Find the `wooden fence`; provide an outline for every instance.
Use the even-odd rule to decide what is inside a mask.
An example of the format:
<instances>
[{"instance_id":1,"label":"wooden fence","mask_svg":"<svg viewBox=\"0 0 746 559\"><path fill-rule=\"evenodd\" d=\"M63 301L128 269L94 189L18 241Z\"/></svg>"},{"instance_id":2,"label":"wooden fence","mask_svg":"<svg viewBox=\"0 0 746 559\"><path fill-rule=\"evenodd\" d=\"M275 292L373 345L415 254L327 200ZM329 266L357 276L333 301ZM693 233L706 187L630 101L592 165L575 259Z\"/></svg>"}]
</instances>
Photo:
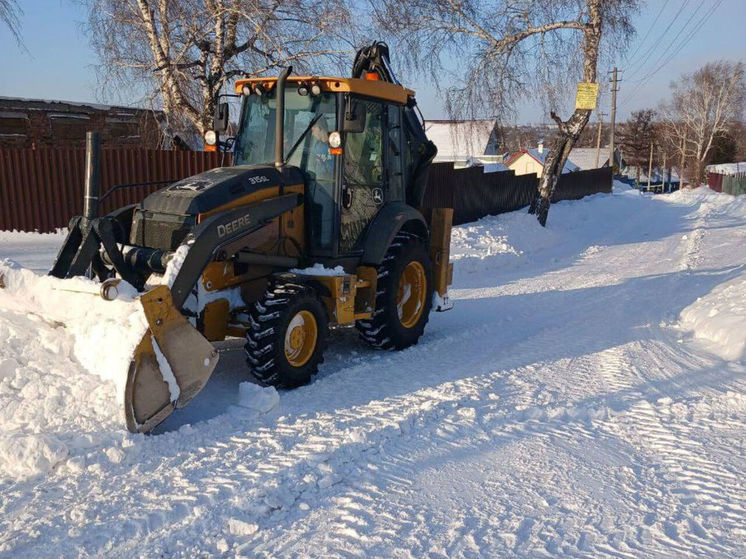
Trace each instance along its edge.
<instances>
[{"instance_id":1,"label":"wooden fence","mask_svg":"<svg viewBox=\"0 0 746 559\"><path fill-rule=\"evenodd\" d=\"M423 205L427 208L438 207L454 207L454 225L475 221L487 215L494 215L519 209L528 206L537 195L538 181L536 174L516 175L513 170L493 173L484 173L482 167L473 167L462 169L454 169L452 163L438 163L431 166L426 194ZM607 167L598 169L568 173L561 175L551 201L579 199L591 194L612 192L612 176L611 169Z\"/></svg>"},{"instance_id":2,"label":"wooden fence","mask_svg":"<svg viewBox=\"0 0 746 559\"><path fill-rule=\"evenodd\" d=\"M14 230L48 232L67 226L71 217L82 213L85 153L84 148L50 148L30 149L8 148L0 150L0 230ZM217 153L136 149L103 149L101 153L101 195L114 186L141 183L157 183L148 185L118 190L102 203L101 212L106 213L118 207L142 200L146 195L170 182L219 166L221 162L221 155Z\"/></svg>"}]
</instances>

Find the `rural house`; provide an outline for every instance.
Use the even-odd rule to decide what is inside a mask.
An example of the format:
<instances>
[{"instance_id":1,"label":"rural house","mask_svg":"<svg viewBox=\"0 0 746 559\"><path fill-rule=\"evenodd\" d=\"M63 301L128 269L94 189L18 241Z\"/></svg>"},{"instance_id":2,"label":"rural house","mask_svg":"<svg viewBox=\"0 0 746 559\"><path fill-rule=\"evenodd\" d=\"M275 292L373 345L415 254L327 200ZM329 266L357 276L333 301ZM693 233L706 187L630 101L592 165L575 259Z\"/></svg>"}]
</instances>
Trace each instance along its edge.
<instances>
[{"instance_id":1,"label":"rural house","mask_svg":"<svg viewBox=\"0 0 746 559\"><path fill-rule=\"evenodd\" d=\"M425 129L429 139L437 145L438 153L434 162L453 162L455 167L464 167L476 164L490 164L501 163L503 158L498 152L499 142L495 120L433 120L425 122Z\"/></svg>"},{"instance_id":2,"label":"rural house","mask_svg":"<svg viewBox=\"0 0 746 559\"><path fill-rule=\"evenodd\" d=\"M543 142L539 142L538 147L519 151L509 158L505 163L508 168L514 171L516 175L522 175L535 173L539 179L542 175L544 163L548 152L543 146ZM563 169L562 173L570 173L581 169L568 158Z\"/></svg>"}]
</instances>

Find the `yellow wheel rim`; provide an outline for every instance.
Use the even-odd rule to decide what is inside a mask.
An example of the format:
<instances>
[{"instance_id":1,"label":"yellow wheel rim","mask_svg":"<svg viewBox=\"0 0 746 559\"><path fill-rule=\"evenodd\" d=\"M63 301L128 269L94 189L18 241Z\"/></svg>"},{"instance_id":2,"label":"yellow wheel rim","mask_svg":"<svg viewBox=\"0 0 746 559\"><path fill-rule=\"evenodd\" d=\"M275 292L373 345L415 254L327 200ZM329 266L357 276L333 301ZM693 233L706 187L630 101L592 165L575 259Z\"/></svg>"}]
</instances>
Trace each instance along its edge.
<instances>
[{"instance_id":1,"label":"yellow wheel rim","mask_svg":"<svg viewBox=\"0 0 746 559\"><path fill-rule=\"evenodd\" d=\"M286 357L291 366L297 367L301 367L309 361L315 349L318 336L318 328L316 320L313 314L308 311L304 310L299 312L293 317L288 325L285 335L284 345L284 349Z\"/></svg>"},{"instance_id":2,"label":"yellow wheel rim","mask_svg":"<svg viewBox=\"0 0 746 559\"><path fill-rule=\"evenodd\" d=\"M425 306L426 288L426 277L424 268L420 262L412 261L405 268L400 276L397 295L397 310L399 319L402 325L406 328L411 328L417 323L421 316Z\"/></svg>"}]
</instances>

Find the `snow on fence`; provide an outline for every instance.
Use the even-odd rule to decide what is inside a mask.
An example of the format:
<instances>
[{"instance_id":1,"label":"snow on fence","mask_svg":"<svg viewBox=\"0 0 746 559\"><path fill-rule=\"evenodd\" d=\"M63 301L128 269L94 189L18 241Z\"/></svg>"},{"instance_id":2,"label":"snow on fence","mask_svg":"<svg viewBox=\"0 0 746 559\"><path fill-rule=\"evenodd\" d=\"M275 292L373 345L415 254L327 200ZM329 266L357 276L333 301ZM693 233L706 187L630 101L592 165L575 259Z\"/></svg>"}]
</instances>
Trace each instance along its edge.
<instances>
[{"instance_id":1,"label":"snow on fence","mask_svg":"<svg viewBox=\"0 0 746 559\"><path fill-rule=\"evenodd\" d=\"M9 230L49 232L67 225L71 217L82 213L85 152L84 148L44 148L34 149L0 148L0 231ZM101 151L101 195L114 186L141 183L150 184L117 190L102 203L101 212L106 213L118 207L142 200L146 195L170 182L219 166L221 162L221 153L112 148Z\"/></svg>"},{"instance_id":2,"label":"snow on fence","mask_svg":"<svg viewBox=\"0 0 746 559\"><path fill-rule=\"evenodd\" d=\"M473 167L462 169L454 169L452 163L436 163L431 166L425 198L423 204L425 208L440 207L454 207L454 225L475 221L483 217L516 210L528 206L537 195L538 181L536 174L516 175L513 170L486 174L481 167ZM579 199L591 194L612 192L612 178L611 169L609 167L562 174L551 201Z\"/></svg>"}]
</instances>

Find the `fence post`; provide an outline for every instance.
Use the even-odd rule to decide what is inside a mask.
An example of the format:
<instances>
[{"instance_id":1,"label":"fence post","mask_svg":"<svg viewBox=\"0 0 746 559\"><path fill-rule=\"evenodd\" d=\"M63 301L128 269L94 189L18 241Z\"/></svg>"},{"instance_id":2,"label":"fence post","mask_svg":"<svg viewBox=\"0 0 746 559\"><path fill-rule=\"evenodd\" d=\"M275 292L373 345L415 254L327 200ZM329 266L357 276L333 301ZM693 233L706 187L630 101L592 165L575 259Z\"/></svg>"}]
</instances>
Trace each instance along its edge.
<instances>
[{"instance_id":1,"label":"fence post","mask_svg":"<svg viewBox=\"0 0 746 559\"><path fill-rule=\"evenodd\" d=\"M99 217L100 175L100 133L87 130L86 137L86 153L85 176L84 207L84 216L90 220Z\"/></svg>"}]
</instances>

